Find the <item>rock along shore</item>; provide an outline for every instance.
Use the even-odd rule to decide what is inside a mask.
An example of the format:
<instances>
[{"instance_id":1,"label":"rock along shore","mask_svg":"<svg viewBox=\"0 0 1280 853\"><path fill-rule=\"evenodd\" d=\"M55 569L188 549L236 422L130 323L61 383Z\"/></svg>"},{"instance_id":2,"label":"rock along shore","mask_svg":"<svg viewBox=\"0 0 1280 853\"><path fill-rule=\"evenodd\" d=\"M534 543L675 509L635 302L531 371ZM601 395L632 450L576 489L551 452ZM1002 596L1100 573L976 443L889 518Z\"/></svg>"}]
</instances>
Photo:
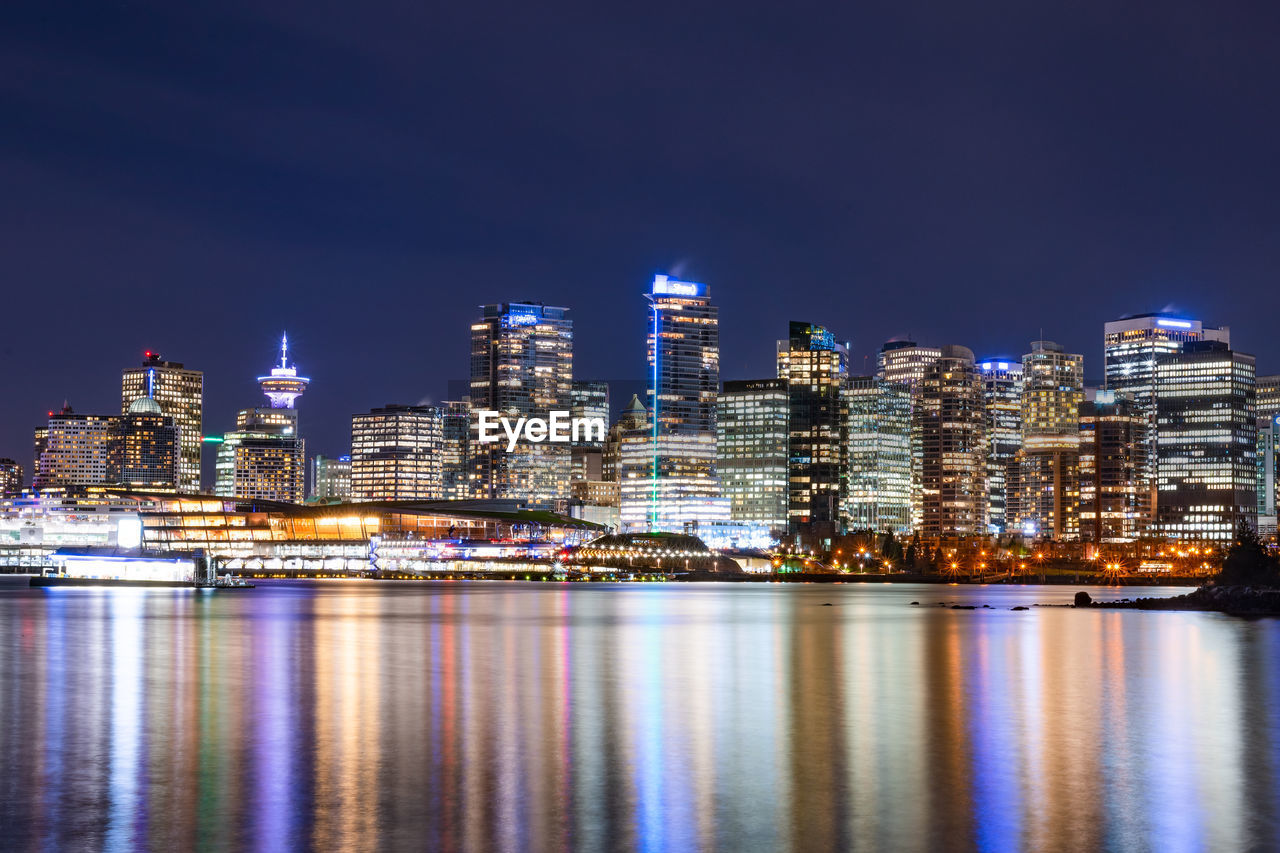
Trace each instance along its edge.
<instances>
[{"instance_id":1,"label":"rock along shore","mask_svg":"<svg viewBox=\"0 0 1280 853\"><path fill-rule=\"evenodd\" d=\"M1258 588L1246 586L1203 586L1187 594L1166 598L1142 598L1112 602L1093 602L1087 592L1077 593L1075 606L1099 609L1120 609L1216 612L1234 615L1280 615L1280 589Z\"/></svg>"}]
</instances>

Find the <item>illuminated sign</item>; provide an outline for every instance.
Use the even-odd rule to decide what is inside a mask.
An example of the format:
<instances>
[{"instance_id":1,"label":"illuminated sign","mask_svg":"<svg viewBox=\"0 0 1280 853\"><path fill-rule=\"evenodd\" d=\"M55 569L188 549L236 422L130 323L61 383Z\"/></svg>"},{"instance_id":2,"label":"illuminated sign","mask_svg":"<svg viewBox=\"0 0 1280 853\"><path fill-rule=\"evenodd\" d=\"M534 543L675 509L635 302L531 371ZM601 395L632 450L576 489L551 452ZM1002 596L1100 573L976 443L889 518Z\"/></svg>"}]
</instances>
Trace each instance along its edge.
<instances>
[{"instance_id":1,"label":"illuminated sign","mask_svg":"<svg viewBox=\"0 0 1280 853\"><path fill-rule=\"evenodd\" d=\"M1157 325L1170 328L1189 329L1193 327L1192 323L1188 321L1167 319L1157 319Z\"/></svg>"},{"instance_id":2,"label":"illuminated sign","mask_svg":"<svg viewBox=\"0 0 1280 853\"><path fill-rule=\"evenodd\" d=\"M833 333L821 327L815 326L809 326L810 351L833 351L835 348L835 341Z\"/></svg>"},{"instance_id":3,"label":"illuminated sign","mask_svg":"<svg viewBox=\"0 0 1280 853\"><path fill-rule=\"evenodd\" d=\"M703 285L696 283L679 281L669 278L665 275L660 274L655 276L652 289L653 295L668 295L696 297L702 295Z\"/></svg>"},{"instance_id":4,"label":"illuminated sign","mask_svg":"<svg viewBox=\"0 0 1280 853\"><path fill-rule=\"evenodd\" d=\"M535 310L526 309L522 310L514 310L510 311L503 316L502 321L503 326L507 328L532 326L537 325L541 318L540 314Z\"/></svg>"},{"instance_id":5,"label":"illuminated sign","mask_svg":"<svg viewBox=\"0 0 1280 853\"><path fill-rule=\"evenodd\" d=\"M118 518L117 529L117 546L122 549L135 549L140 547L142 543L142 522L139 516L127 516Z\"/></svg>"}]
</instances>

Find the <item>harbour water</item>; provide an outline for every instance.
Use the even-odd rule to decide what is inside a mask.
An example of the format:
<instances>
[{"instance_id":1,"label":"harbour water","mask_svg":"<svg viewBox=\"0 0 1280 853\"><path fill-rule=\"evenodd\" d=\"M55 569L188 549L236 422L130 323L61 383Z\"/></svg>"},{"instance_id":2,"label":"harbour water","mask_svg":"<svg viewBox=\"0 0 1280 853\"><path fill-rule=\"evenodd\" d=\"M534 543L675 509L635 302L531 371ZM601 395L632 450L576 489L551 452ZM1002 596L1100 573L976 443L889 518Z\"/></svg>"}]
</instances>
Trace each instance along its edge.
<instances>
[{"instance_id":1,"label":"harbour water","mask_svg":"<svg viewBox=\"0 0 1280 853\"><path fill-rule=\"evenodd\" d=\"M633 850L1276 849L1280 840L1280 622L1203 614L1010 607L1071 600L1075 587L458 582L266 581L253 591L0 589L0 835L5 849ZM1095 598L1178 593L1170 589L1096 591ZM975 604L977 610L938 608L936 602Z\"/></svg>"}]
</instances>

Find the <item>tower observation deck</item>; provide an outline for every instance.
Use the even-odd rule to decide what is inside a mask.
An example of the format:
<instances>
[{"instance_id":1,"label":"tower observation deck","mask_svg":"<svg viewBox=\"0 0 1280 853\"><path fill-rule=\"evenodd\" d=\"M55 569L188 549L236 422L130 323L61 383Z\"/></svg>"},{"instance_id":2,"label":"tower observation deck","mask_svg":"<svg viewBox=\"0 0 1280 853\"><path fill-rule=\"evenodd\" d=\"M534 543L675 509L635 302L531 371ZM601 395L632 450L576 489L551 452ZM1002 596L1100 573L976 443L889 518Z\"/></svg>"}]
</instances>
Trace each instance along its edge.
<instances>
[{"instance_id":1,"label":"tower observation deck","mask_svg":"<svg viewBox=\"0 0 1280 853\"><path fill-rule=\"evenodd\" d=\"M271 408L293 409L296 399L305 392L310 379L299 375L296 366L289 366L287 359L288 343L286 334L282 335L280 365L272 368L269 375L257 377L263 393L269 398Z\"/></svg>"}]
</instances>

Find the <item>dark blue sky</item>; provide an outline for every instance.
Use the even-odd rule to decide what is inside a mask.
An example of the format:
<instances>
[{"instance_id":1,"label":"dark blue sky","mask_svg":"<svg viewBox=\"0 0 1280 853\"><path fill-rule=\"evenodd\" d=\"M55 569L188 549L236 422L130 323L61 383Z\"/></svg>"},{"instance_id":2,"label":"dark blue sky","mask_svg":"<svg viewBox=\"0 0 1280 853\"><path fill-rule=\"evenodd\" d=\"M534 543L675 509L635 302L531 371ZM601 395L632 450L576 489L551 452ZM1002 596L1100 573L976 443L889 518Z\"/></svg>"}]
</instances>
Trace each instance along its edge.
<instances>
[{"instance_id":1,"label":"dark blue sky","mask_svg":"<svg viewBox=\"0 0 1280 853\"><path fill-rule=\"evenodd\" d=\"M1040 332L1087 356L1087 375L1098 376L1103 320L1169 306L1232 327L1235 346L1258 355L1261 372L1280 372L1276 278L1280 263L1280 30L1275 3L1104 2L640 3L223 3L9 3L0 14L0 250L3 261L0 452L30 464L30 430L67 397L79 411L116 410L120 371L149 347L206 372L206 432L229 429L237 409L261 400L253 379L270 365L280 330L288 329L300 367L315 380L301 404L310 451L344 453L350 413L384 403L438 399L467 369L468 327L480 302L530 298L574 308L579 377L642 376L646 280L665 269L708 282L721 309L723 377L772 375L774 343L793 318L823 322L852 344L856 367L892 335L1018 356Z\"/></svg>"}]
</instances>

